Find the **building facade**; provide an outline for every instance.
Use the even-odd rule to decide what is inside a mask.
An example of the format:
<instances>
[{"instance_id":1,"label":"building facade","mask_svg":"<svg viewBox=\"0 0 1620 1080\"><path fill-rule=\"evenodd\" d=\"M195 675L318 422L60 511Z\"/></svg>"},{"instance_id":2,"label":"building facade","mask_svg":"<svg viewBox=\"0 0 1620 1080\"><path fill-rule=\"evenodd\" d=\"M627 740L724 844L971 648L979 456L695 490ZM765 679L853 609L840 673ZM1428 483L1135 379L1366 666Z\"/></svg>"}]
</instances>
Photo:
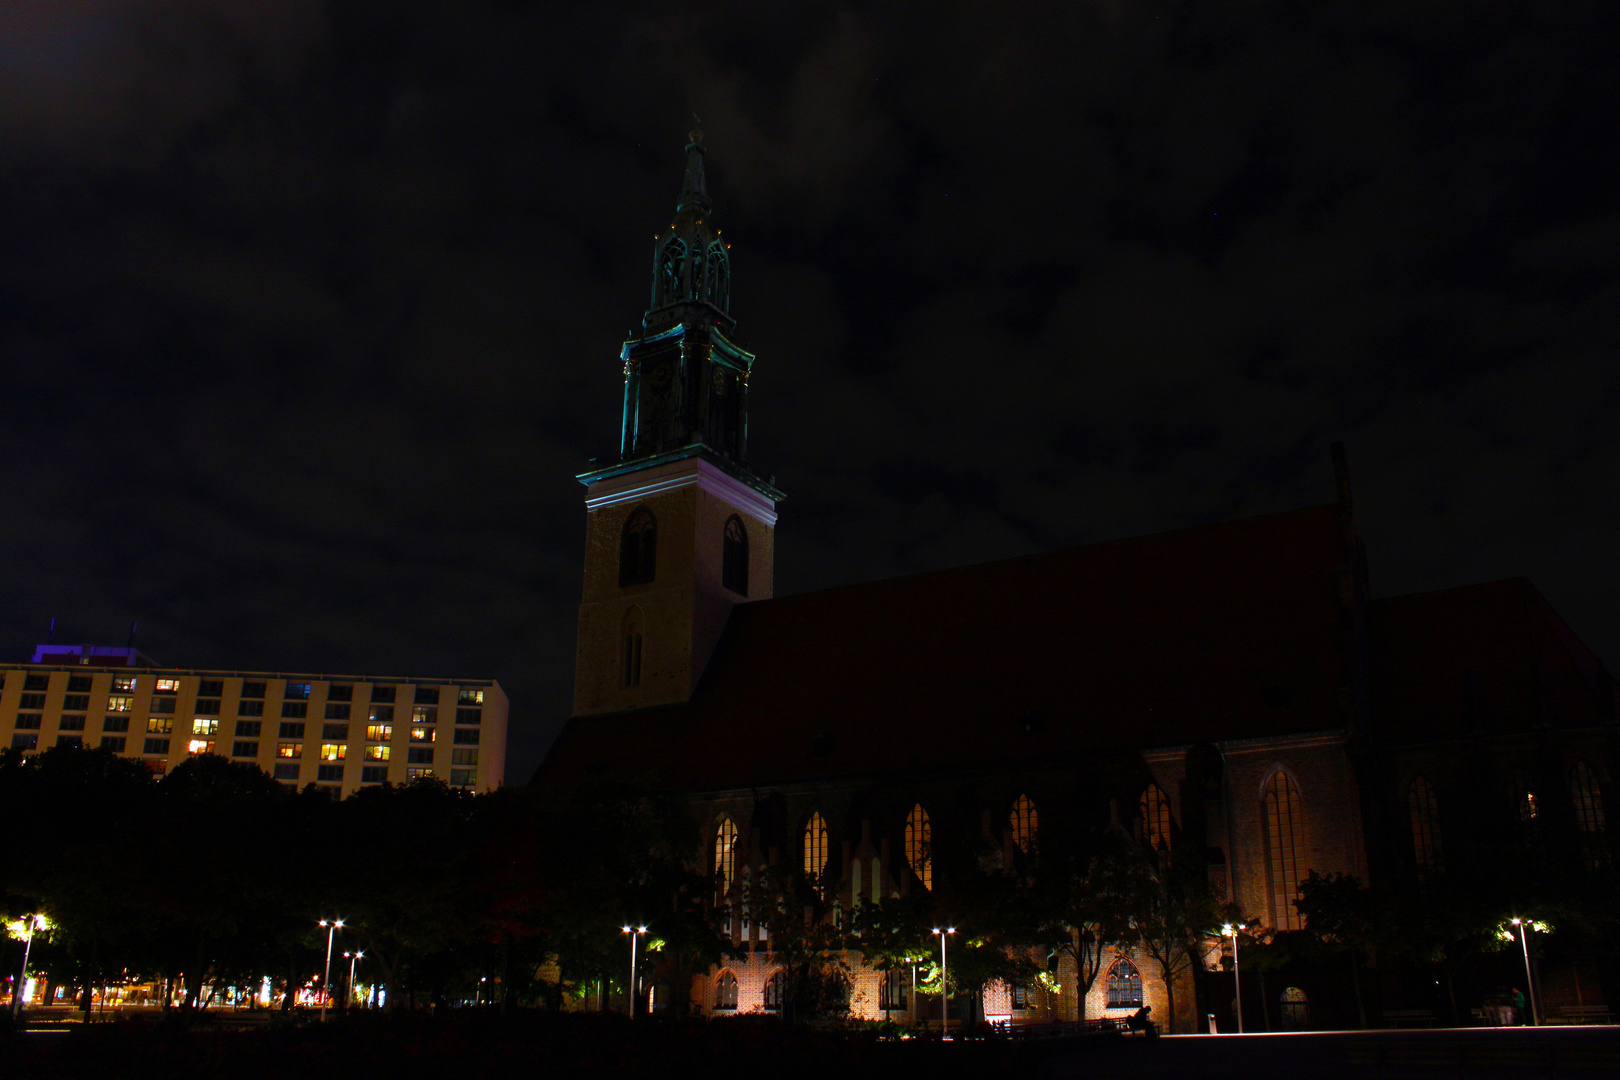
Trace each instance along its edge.
<instances>
[{"instance_id":1,"label":"building facade","mask_svg":"<svg viewBox=\"0 0 1620 1080\"><path fill-rule=\"evenodd\" d=\"M781 965L750 909L750 879L784 865L831 880L838 909L920 895L948 920L955 886L974 864L1039 843L1121 829L1155 854L1200 865L1216 897L1256 927L1285 934L1304 925L1294 901L1309 873L1351 875L1364 882L1415 881L1470 845L1477 865L1490 867L1498 826L1536 839L1556 873L1606 875L1612 864L1608 816L1618 749L1614 680L1526 581L1373 600L1343 457L1336 453L1337 499L1296 511L778 599L771 588L778 493L746 460L746 384L755 359L729 343L729 263L703 193L703 145L693 137L677 217L655 246L653 303L642 336L624 345L624 430L618 459L586 474L587 536L573 717L537 777L559 786L610 773L650 778L690 793L706 834L693 862L714 876L734 945L730 960L674 994L709 1016L780 1008ZM1015 1021L1121 1016L1146 1004L1186 1032L1212 1012L1232 1021L1227 989L1200 978L1199 967L1220 967L1221 939L1210 936L1202 963L1169 985L1153 961L1136 952L1109 955L1089 989L1061 956L1039 986L984 986L983 1015ZM866 1018L923 1016L904 972L878 972L854 959L853 1011ZM1261 1012L1270 1026L1310 1026L1315 986L1271 986Z\"/></svg>"},{"instance_id":2,"label":"building facade","mask_svg":"<svg viewBox=\"0 0 1620 1080\"><path fill-rule=\"evenodd\" d=\"M36 657L44 663L0 665L0 745L30 752L53 746L99 747L141 761L160 776L195 754L212 754L255 765L284 783L298 787L313 784L342 798L368 785L434 776L456 787L485 791L502 786L509 702L495 681L181 669L150 666L133 650L90 650L71 646L42 646Z\"/></svg>"}]
</instances>

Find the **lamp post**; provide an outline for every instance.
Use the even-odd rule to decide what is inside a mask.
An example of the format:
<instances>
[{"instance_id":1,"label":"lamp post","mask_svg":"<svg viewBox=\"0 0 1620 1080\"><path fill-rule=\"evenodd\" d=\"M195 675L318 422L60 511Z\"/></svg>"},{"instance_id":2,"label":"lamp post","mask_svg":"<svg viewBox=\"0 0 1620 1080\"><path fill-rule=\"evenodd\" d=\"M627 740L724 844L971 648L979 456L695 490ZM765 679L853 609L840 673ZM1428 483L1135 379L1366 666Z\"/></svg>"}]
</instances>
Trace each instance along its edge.
<instances>
[{"instance_id":1,"label":"lamp post","mask_svg":"<svg viewBox=\"0 0 1620 1080\"><path fill-rule=\"evenodd\" d=\"M637 938L647 932L647 926L640 926L634 927L627 925L622 927L622 932L630 937L631 949L630 981L628 985L628 1013L630 1018L634 1019L634 1009L637 991L636 987L637 965Z\"/></svg>"},{"instance_id":2,"label":"lamp post","mask_svg":"<svg viewBox=\"0 0 1620 1080\"><path fill-rule=\"evenodd\" d=\"M330 980L330 970L333 947L333 940L336 929L343 927L343 919L330 920L319 920L319 925L329 929L326 956L325 971L323 976L322 993L321 1022L325 1022L327 1006L330 1000L329 986Z\"/></svg>"},{"instance_id":3,"label":"lamp post","mask_svg":"<svg viewBox=\"0 0 1620 1080\"><path fill-rule=\"evenodd\" d=\"M941 985L942 1007L942 1041L949 1038L948 1029L949 1016L948 991L948 975L946 941L949 935L953 935L956 931L954 927L948 927L943 929L936 927L932 932L940 938L941 948Z\"/></svg>"},{"instance_id":4,"label":"lamp post","mask_svg":"<svg viewBox=\"0 0 1620 1080\"><path fill-rule=\"evenodd\" d=\"M14 1017L20 1015L21 1004L31 950L32 937L36 928L45 929L46 921L43 916L35 913L26 916L24 921L26 925L25 950L22 965L17 982L14 987L11 1004L11 1012Z\"/></svg>"},{"instance_id":5,"label":"lamp post","mask_svg":"<svg viewBox=\"0 0 1620 1080\"><path fill-rule=\"evenodd\" d=\"M350 970L346 991L345 1010L352 1005L356 964L358 959L364 956L363 951L346 952L342 955L350 960Z\"/></svg>"},{"instance_id":6,"label":"lamp post","mask_svg":"<svg viewBox=\"0 0 1620 1080\"><path fill-rule=\"evenodd\" d=\"M1222 926L1222 934L1231 938L1233 947L1234 977L1235 1008L1237 1027L1237 1033L1243 1034L1243 1019L1241 1009L1241 987L1240 978L1237 934L1240 927L1227 923Z\"/></svg>"},{"instance_id":7,"label":"lamp post","mask_svg":"<svg viewBox=\"0 0 1620 1080\"><path fill-rule=\"evenodd\" d=\"M1528 954L1528 933L1533 929L1534 925L1531 921L1516 917L1511 919L1512 925L1518 927L1526 974L1528 995L1531 1008L1531 1025L1538 1025L1539 1021L1535 987Z\"/></svg>"}]
</instances>

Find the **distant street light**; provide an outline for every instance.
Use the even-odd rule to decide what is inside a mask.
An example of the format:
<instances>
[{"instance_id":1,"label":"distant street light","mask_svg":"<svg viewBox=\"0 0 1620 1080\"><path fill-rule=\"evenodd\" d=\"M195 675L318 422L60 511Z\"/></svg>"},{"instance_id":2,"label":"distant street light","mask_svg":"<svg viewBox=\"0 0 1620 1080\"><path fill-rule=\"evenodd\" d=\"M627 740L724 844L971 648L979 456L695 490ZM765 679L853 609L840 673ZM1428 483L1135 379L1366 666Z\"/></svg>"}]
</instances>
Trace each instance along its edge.
<instances>
[{"instance_id":1,"label":"distant street light","mask_svg":"<svg viewBox=\"0 0 1620 1080\"><path fill-rule=\"evenodd\" d=\"M364 956L364 951L346 952L342 954L351 961L346 995L345 1010L353 1004L354 993L355 967L358 959Z\"/></svg>"},{"instance_id":2,"label":"distant street light","mask_svg":"<svg viewBox=\"0 0 1620 1080\"><path fill-rule=\"evenodd\" d=\"M946 942L948 937L956 932L956 927L950 927L943 929L937 927L932 930L934 935L939 936L941 944L941 985L942 1007L942 1041L949 1039L948 1026L949 1019L948 990L948 976Z\"/></svg>"},{"instance_id":3,"label":"distant street light","mask_svg":"<svg viewBox=\"0 0 1620 1080\"><path fill-rule=\"evenodd\" d=\"M331 921L322 919L318 925L328 928L328 944L326 954L325 972L323 976L322 993L321 1022L325 1021L327 1008L330 998L329 988L330 978L330 970L335 930L343 927L344 923L342 919Z\"/></svg>"},{"instance_id":4,"label":"distant street light","mask_svg":"<svg viewBox=\"0 0 1620 1080\"><path fill-rule=\"evenodd\" d=\"M634 927L626 925L621 928L623 933L630 936L631 948L630 980L628 988L628 1007L629 1017L633 1020L637 991L636 983L637 977L637 938L647 933L647 926Z\"/></svg>"},{"instance_id":5,"label":"distant street light","mask_svg":"<svg viewBox=\"0 0 1620 1080\"><path fill-rule=\"evenodd\" d=\"M1519 937L1524 961L1531 1014L1531 1025L1539 1025L1539 1020L1534 980L1531 970L1527 941L1529 932L1534 928L1534 922L1516 917L1511 919L1511 924L1519 928Z\"/></svg>"},{"instance_id":6,"label":"distant street light","mask_svg":"<svg viewBox=\"0 0 1620 1080\"><path fill-rule=\"evenodd\" d=\"M17 981L14 986L11 1004L11 1012L14 1017L20 1015L23 994L27 978L27 973L31 949L32 938L36 929L43 930L48 929L50 925L49 920L41 914L33 913L9 927L14 937L19 931L24 933L25 951L21 969Z\"/></svg>"},{"instance_id":7,"label":"distant street light","mask_svg":"<svg viewBox=\"0 0 1620 1080\"><path fill-rule=\"evenodd\" d=\"M1238 946L1237 934L1241 927L1228 923L1222 926L1222 934L1231 937L1233 948L1234 976L1235 1007L1237 1027L1237 1033L1243 1034L1243 1020L1241 1006L1241 989L1239 969Z\"/></svg>"}]
</instances>

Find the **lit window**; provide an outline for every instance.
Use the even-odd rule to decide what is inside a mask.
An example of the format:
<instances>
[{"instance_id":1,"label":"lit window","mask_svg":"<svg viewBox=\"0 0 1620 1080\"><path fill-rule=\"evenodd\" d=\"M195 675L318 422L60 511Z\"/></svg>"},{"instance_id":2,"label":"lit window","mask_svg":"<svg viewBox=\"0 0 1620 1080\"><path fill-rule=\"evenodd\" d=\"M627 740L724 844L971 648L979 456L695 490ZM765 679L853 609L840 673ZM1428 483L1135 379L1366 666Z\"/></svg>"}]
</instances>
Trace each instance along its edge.
<instances>
[{"instance_id":1,"label":"lit window","mask_svg":"<svg viewBox=\"0 0 1620 1080\"><path fill-rule=\"evenodd\" d=\"M723 537L722 564L722 584L726 589L744 596L748 594L748 539L745 527L738 515L732 515L725 523Z\"/></svg>"},{"instance_id":2,"label":"lit window","mask_svg":"<svg viewBox=\"0 0 1620 1080\"><path fill-rule=\"evenodd\" d=\"M1303 928L1303 920L1293 902L1297 896L1303 872L1305 842L1299 790L1287 773L1277 770L1268 782L1264 800L1264 820L1266 825L1272 924L1276 930L1298 930Z\"/></svg>"},{"instance_id":3,"label":"lit window","mask_svg":"<svg viewBox=\"0 0 1620 1080\"><path fill-rule=\"evenodd\" d=\"M1590 834L1601 833L1605 828L1605 818L1600 781L1593 770L1584 762L1577 762L1570 771L1570 784L1575 806L1577 825L1582 832Z\"/></svg>"},{"instance_id":4,"label":"lit window","mask_svg":"<svg viewBox=\"0 0 1620 1080\"><path fill-rule=\"evenodd\" d=\"M412 723L427 724L436 723L437 713L437 707L430 705L414 705L412 713Z\"/></svg>"},{"instance_id":5,"label":"lit window","mask_svg":"<svg viewBox=\"0 0 1620 1080\"><path fill-rule=\"evenodd\" d=\"M804 835L803 864L805 875L813 880L819 880L826 870L828 861L828 831L825 821L819 813L814 811L806 827Z\"/></svg>"},{"instance_id":6,"label":"lit window","mask_svg":"<svg viewBox=\"0 0 1620 1080\"><path fill-rule=\"evenodd\" d=\"M1280 995L1280 1009L1283 1026L1290 1029L1304 1029L1310 1021L1308 997L1304 991L1297 987L1286 987Z\"/></svg>"},{"instance_id":7,"label":"lit window","mask_svg":"<svg viewBox=\"0 0 1620 1080\"><path fill-rule=\"evenodd\" d=\"M1028 853L1035 838L1038 827L1038 814L1032 801L1027 795L1021 794L1015 802L1010 815L1010 822L1013 838L1020 850Z\"/></svg>"},{"instance_id":8,"label":"lit window","mask_svg":"<svg viewBox=\"0 0 1620 1080\"><path fill-rule=\"evenodd\" d=\"M926 889L932 890L931 841L931 825L927 812L917 803L910 812L904 826L904 844L907 863Z\"/></svg>"},{"instance_id":9,"label":"lit window","mask_svg":"<svg viewBox=\"0 0 1620 1080\"><path fill-rule=\"evenodd\" d=\"M148 718L147 730L149 733L168 734L172 732L173 726L173 718L166 716Z\"/></svg>"},{"instance_id":10,"label":"lit window","mask_svg":"<svg viewBox=\"0 0 1620 1080\"><path fill-rule=\"evenodd\" d=\"M392 736L392 724L373 724L366 727L366 738L371 741L385 742L390 740Z\"/></svg>"},{"instance_id":11,"label":"lit window","mask_svg":"<svg viewBox=\"0 0 1620 1080\"><path fill-rule=\"evenodd\" d=\"M458 694L458 704L465 706L482 706L484 699L484 691L480 689L461 689Z\"/></svg>"},{"instance_id":12,"label":"lit window","mask_svg":"<svg viewBox=\"0 0 1620 1080\"><path fill-rule=\"evenodd\" d=\"M655 579L656 565L656 526L653 516L644 506L635 510L628 518L622 532L621 541L619 583L621 587L650 583Z\"/></svg>"},{"instance_id":13,"label":"lit window","mask_svg":"<svg viewBox=\"0 0 1620 1080\"><path fill-rule=\"evenodd\" d=\"M210 754L214 752L215 743L213 740L199 739L193 739L188 744L188 751L192 754Z\"/></svg>"},{"instance_id":14,"label":"lit window","mask_svg":"<svg viewBox=\"0 0 1620 1080\"><path fill-rule=\"evenodd\" d=\"M179 680L172 678L160 678L155 680L154 689L154 693L164 693L171 694L178 693L179 687Z\"/></svg>"},{"instance_id":15,"label":"lit window","mask_svg":"<svg viewBox=\"0 0 1620 1080\"><path fill-rule=\"evenodd\" d=\"M1149 782L1139 802L1142 838L1154 851L1169 850L1171 838L1171 813L1169 800L1159 785Z\"/></svg>"},{"instance_id":16,"label":"lit window","mask_svg":"<svg viewBox=\"0 0 1620 1080\"><path fill-rule=\"evenodd\" d=\"M112 688L114 692L132 693L136 688L136 677L113 676L112 681Z\"/></svg>"},{"instance_id":17,"label":"lit window","mask_svg":"<svg viewBox=\"0 0 1620 1080\"><path fill-rule=\"evenodd\" d=\"M341 761L346 759L347 745L342 743L323 743L321 746L320 755L323 761Z\"/></svg>"},{"instance_id":18,"label":"lit window","mask_svg":"<svg viewBox=\"0 0 1620 1080\"><path fill-rule=\"evenodd\" d=\"M210 718L195 718L192 725L192 732L196 735L216 735L218 730L218 720Z\"/></svg>"},{"instance_id":19,"label":"lit window","mask_svg":"<svg viewBox=\"0 0 1620 1080\"><path fill-rule=\"evenodd\" d=\"M1026 1011L1033 1008L1031 990L1026 984L1015 984L1010 987L1011 1006L1014 1011Z\"/></svg>"},{"instance_id":20,"label":"lit window","mask_svg":"<svg viewBox=\"0 0 1620 1080\"><path fill-rule=\"evenodd\" d=\"M433 743L435 740L435 728L431 727L413 726L410 731L410 742L415 743Z\"/></svg>"},{"instance_id":21,"label":"lit window","mask_svg":"<svg viewBox=\"0 0 1620 1080\"><path fill-rule=\"evenodd\" d=\"M738 983L734 974L727 970L721 972L717 979L714 1009L718 1011L728 1011L738 1009Z\"/></svg>"},{"instance_id":22,"label":"lit window","mask_svg":"<svg viewBox=\"0 0 1620 1080\"><path fill-rule=\"evenodd\" d=\"M386 762L390 760L391 754L391 747L384 745L371 745L366 747L365 752L365 760Z\"/></svg>"},{"instance_id":23,"label":"lit window","mask_svg":"<svg viewBox=\"0 0 1620 1080\"><path fill-rule=\"evenodd\" d=\"M133 704L133 698L129 696L115 695L108 698L107 712L126 712L131 711Z\"/></svg>"},{"instance_id":24,"label":"lit window","mask_svg":"<svg viewBox=\"0 0 1620 1080\"><path fill-rule=\"evenodd\" d=\"M433 768L406 768L407 779L431 778L434 774Z\"/></svg>"},{"instance_id":25,"label":"lit window","mask_svg":"<svg viewBox=\"0 0 1620 1080\"><path fill-rule=\"evenodd\" d=\"M1140 1008L1143 1004L1143 986L1141 976L1135 965L1121 958L1109 969L1106 981L1107 1008Z\"/></svg>"},{"instance_id":26,"label":"lit window","mask_svg":"<svg viewBox=\"0 0 1620 1080\"><path fill-rule=\"evenodd\" d=\"M737 829L729 818L722 818L716 833L714 852L714 869L720 880L720 891L722 896L729 890L735 877Z\"/></svg>"},{"instance_id":27,"label":"lit window","mask_svg":"<svg viewBox=\"0 0 1620 1080\"><path fill-rule=\"evenodd\" d=\"M1424 777L1418 775L1409 787L1409 810L1415 861L1420 870L1442 870L1440 830L1437 796Z\"/></svg>"},{"instance_id":28,"label":"lit window","mask_svg":"<svg viewBox=\"0 0 1620 1080\"><path fill-rule=\"evenodd\" d=\"M277 757L283 759L301 759L303 747L301 743L289 742L279 742L277 748Z\"/></svg>"},{"instance_id":29,"label":"lit window","mask_svg":"<svg viewBox=\"0 0 1620 1080\"><path fill-rule=\"evenodd\" d=\"M312 684L288 682L285 686L284 700L308 700L312 690Z\"/></svg>"}]
</instances>

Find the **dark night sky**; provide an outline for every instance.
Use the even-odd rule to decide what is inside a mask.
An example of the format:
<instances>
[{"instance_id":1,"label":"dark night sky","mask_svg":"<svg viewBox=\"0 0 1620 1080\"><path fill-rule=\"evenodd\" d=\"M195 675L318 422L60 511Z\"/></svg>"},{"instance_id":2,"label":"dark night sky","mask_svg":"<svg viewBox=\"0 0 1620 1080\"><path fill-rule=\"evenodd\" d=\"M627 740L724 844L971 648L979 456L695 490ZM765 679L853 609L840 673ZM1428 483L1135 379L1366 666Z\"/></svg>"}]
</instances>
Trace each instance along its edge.
<instances>
[{"instance_id":1,"label":"dark night sky","mask_svg":"<svg viewBox=\"0 0 1620 1080\"><path fill-rule=\"evenodd\" d=\"M1527 574L1613 669L1620 660L1620 218L1614 4L1435 3L691 4L12 0L0 7L0 342L4 509L0 516L0 657L23 660L55 615L66 639L120 644L133 617L144 649L170 665L498 677L514 698L510 778L526 778L568 712L586 458L616 448L620 342L647 302L653 235L672 214L690 113L703 116L717 218L734 244L736 339L760 356L751 386L755 459L787 491L778 538L779 594L1323 502L1332 497L1329 443L1347 441L1377 596Z\"/></svg>"}]
</instances>

